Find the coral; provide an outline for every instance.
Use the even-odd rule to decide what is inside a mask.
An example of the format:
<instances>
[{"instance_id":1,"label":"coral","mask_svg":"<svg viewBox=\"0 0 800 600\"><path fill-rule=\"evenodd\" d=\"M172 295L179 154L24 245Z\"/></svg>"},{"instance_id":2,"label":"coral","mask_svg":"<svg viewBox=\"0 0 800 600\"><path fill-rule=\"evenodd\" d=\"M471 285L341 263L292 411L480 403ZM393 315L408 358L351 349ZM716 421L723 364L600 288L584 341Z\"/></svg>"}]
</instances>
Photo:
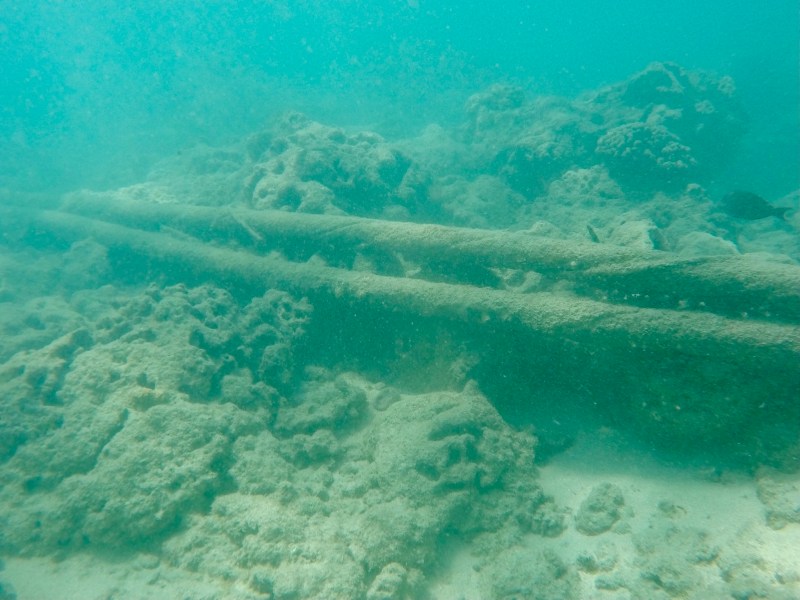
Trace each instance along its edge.
<instances>
[{"instance_id":1,"label":"coral","mask_svg":"<svg viewBox=\"0 0 800 600\"><path fill-rule=\"evenodd\" d=\"M490 164L491 173L500 177L529 201L539 197L551 184L570 169L590 169L602 165L627 192L644 197L658 191L675 192L694 182L709 180L728 163L745 128L745 121L730 78L684 69L672 63L654 63L627 80L586 94L572 101L553 97L528 98L520 88L507 85L495 85L470 97L466 104L467 119L462 131L463 140L473 148L474 169L483 170Z\"/></svg>"},{"instance_id":2,"label":"coral","mask_svg":"<svg viewBox=\"0 0 800 600\"><path fill-rule=\"evenodd\" d=\"M529 200L542 193L553 179L574 165L583 162L590 153L593 141L587 133L582 110L562 99L550 98L527 99L520 89L508 86L494 86L485 92L474 95L467 100L467 121L463 131L463 139L472 146L476 155L475 160L482 170L488 164L491 173L501 177L514 190Z\"/></svg>"},{"instance_id":3,"label":"coral","mask_svg":"<svg viewBox=\"0 0 800 600\"><path fill-rule=\"evenodd\" d=\"M676 190L689 183L708 180L729 162L746 127L742 109L736 98L734 85L730 77L718 77L706 72L687 70L673 63L654 63L627 80L600 90L590 99L605 126L597 142L597 155L619 181L639 191Z\"/></svg>"},{"instance_id":4,"label":"coral","mask_svg":"<svg viewBox=\"0 0 800 600\"><path fill-rule=\"evenodd\" d=\"M237 491L216 497L207 515L192 514L190 527L165 542L165 557L176 565L213 573L227 568L228 577L240 572L256 591L310 598L353 597L418 598L446 531L451 535L468 535L516 524L515 514L528 514L529 526L548 502L532 478L533 439L511 431L487 401L473 386L459 393L397 394L392 403L377 402L388 390L349 373L337 376L321 370L312 370L297 396L281 406L273 429L237 439L230 473Z\"/></svg>"},{"instance_id":5,"label":"coral","mask_svg":"<svg viewBox=\"0 0 800 600\"><path fill-rule=\"evenodd\" d=\"M582 503L575 518L576 529L586 535L597 535L608 531L621 517L621 510L625 503L621 490L618 486L608 483L603 483L593 488L588 496Z\"/></svg>"},{"instance_id":6,"label":"coral","mask_svg":"<svg viewBox=\"0 0 800 600\"><path fill-rule=\"evenodd\" d=\"M111 305L91 329L79 329L38 350L18 353L7 363L2 380L3 390L19 400L5 404L7 411L16 408L33 420L25 433L17 429L0 430L5 459L0 500L15 516L14 523L4 526L0 546L17 551L45 553L56 548L129 546L153 542L175 530L190 512L207 508L214 496L227 488L233 439L266 426L278 403L277 392L263 379L291 365L289 345L300 335L310 306L274 290L242 307L227 292L209 285L191 289L180 285L164 289L151 287ZM24 424L28 421L14 416L9 422ZM97 307L78 298L90 312Z\"/></svg>"},{"instance_id":7,"label":"coral","mask_svg":"<svg viewBox=\"0 0 800 600\"><path fill-rule=\"evenodd\" d=\"M598 139L596 151L608 168L611 175L622 184L638 189L655 189L671 191L680 190L693 180L697 173L697 162L692 153L692 149L681 143L680 138L662 125L636 122L624 124L609 130Z\"/></svg>"},{"instance_id":8,"label":"coral","mask_svg":"<svg viewBox=\"0 0 800 600\"><path fill-rule=\"evenodd\" d=\"M348 133L341 129L325 126L292 112L277 124L270 142L256 159L254 174L250 178L252 193L251 205L257 208L268 208L308 212L363 215L380 215L392 207L405 209L406 214L414 214L419 208L419 202L424 196L424 183L410 158L378 135L370 132Z\"/></svg>"}]
</instances>

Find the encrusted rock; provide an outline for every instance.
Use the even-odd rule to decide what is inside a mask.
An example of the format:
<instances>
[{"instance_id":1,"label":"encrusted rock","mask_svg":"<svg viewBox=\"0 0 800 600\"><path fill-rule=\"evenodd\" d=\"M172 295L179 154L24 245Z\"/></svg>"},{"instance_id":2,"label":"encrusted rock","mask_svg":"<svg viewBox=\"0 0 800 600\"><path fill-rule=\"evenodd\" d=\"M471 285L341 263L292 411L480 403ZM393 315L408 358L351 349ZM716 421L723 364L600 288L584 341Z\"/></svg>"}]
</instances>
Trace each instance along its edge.
<instances>
[{"instance_id":1,"label":"encrusted rock","mask_svg":"<svg viewBox=\"0 0 800 600\"><path fill-rule=\"evenodd\" d=\"M252 192L251 204L255 207L318 213L347 214L370 216L383 215L386 209L402 206L407 215L417 212L419 201L424 197L425 181L409 157L377 134L369 132L348 133L342 129L330 127L317 123L297 113L289 113L277 125L268 144L264 143L259 156L255 158L255 171L250 180Z\"/></svg>"},{"instance_id":2,"label":"encrusted rock","mask_svg":"<svg viewBox=\"0 0 800 600\"><path fill-rule=\"evenodd\" d=\"M593 488L589 495L582 503L575 517L576 529L586 535L598 535L607 531L617 523L621 516L621 511L624 506L624 498L621 490L618 486L608 483L603 483Z\"/></svg>"}]
</instances>

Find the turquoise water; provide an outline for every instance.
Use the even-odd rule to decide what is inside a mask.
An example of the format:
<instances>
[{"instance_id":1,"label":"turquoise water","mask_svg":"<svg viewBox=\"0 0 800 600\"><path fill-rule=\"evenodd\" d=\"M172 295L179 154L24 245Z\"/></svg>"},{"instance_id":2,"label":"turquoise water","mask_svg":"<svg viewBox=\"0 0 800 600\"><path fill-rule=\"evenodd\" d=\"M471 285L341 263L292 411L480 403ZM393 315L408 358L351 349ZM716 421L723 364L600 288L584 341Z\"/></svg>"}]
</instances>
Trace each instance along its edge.
<instances>
[{"instance_id":1,"label":"turquoise water","mask_svg":"<svg viewBox=\"0 0 800 600\"><path fill-rule=\"evenodd\" d=\"M0 600L97 598L457 600L656 599L800 598L800 128L800 13L795 2L744 3L516 2L493 4L432 2L121 2L3 2L0 14Z\"/></svg>"},{"instance_id":2,"label":"turquoise water","mask_svg":"<svg viewBox=\"0 0 800 600\"><path fill-rule=\"evenodd\" d=\"M800 153L797 140L798 69L797 6L790 0L778 0L756 8L746 3L680 1L642 8L639 3L541 2L470 3L424 2L210 2L199 8L195 2L4 2L1 8L3 65L1 121L3 176L35 189L54 185L66 190L92 181L102 186L139 180L155 160L195 142L224 143L260 127L267 117L290 107L339 124L367 125L382 132L405 133L429 122L453 121L466 96L497 81L518 81L540 93L571 94L623 79L656 59L734 76L752 121L740 167L727 174L736 184L775 198L797 188Z\"/></svg>"}]
</instances>

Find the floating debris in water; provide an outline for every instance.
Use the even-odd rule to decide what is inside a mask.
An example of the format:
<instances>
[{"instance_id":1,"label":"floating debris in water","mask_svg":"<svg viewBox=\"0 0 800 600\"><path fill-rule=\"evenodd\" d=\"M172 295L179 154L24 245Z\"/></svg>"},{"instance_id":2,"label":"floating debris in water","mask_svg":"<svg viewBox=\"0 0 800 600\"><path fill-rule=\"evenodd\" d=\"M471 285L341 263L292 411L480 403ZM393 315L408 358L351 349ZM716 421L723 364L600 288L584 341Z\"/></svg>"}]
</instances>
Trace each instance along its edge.
<instances>
[{"instance_id":1,"label":"floating debris in water","mask_svg":"<svg viewBox=\"0 0 800 600\"><path fill-rule=\"evenodd\" d=\"M790 209L786 207L776 207L772 205L763 198L751 192L741 191L735 191L724 196L721 202L721 208L729 215L736 218L748 220L757 220L772 216L780 218L785 218L785 213Z\"/></svg>"}]
</instances>

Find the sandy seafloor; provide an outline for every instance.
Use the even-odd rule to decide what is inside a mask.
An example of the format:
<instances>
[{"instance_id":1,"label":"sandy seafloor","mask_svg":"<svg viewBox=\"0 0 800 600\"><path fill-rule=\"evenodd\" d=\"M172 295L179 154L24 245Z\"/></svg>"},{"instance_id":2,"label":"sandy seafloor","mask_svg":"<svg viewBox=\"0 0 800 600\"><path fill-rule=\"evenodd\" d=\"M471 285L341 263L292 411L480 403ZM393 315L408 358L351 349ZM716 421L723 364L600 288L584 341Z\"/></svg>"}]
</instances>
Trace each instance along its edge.
<instances>
[{"instance_id":1,"label":"sandy seafloor","mask_svg":"<svg viewBox=\"0 0 800 600\"><path fill-rule=\"evenodd\" d=\"M623 491L625 502L624 515L612 531L592 538L578 533L571 522L557 538L531 536L514 541L511 579L524 580L543 548L553 552L578 573L578 580L568 593L534 578L516 588L517 597L566 598L694 597L699 598L797 598L800 581L797 564L800 530L796 525L776 530L766 525L764 504L758 499L757 484L749 477L731 475L720 480L707 470L669 467L615 439L611 433L598 431L540 470L540 483L568 512L573 513L595 485L612 482ZM154 555L116 561L80 554L63 561L41 558L7 560L5 578L15 584L19 598L192 598L237 597L241 586L208 582L203 577L162 564ZM456 543L441 549L443 557L429 586L430 598L476 600L495 596L488 591L483 558L470 543ZM712 561L697 561L696 553L709 551L716 553ZM800 486L794 478L794 499L800 497ZM661 586L652 585L656 574L664 580Z\"/></svg>"},{"instance_id":2,"label":"sandy seafloor","mask_svg":"<svg viewBox=\"0 0 800 600\"><path fill-rule=\"evenodd\" d=\"M367 321L352 343L323 337L335 328L318 321L337 312L284 290L244 291L120 260L91 238L61 247L45 234L5 224L0 259L0 396L0 540L2 599L299 599L303 598L434 599L791 599L800 597L800 443L754 460L726 459L695 438L690 449L669 447L560 393L557 381L510 412L496 406L473 377L480 360L457 335L419 333L416 323ZM67 207L87 198L100 201L268 209L524 231L555 238L694 257L751 255L749 260L796 265L800 258L800 193L769 200L789 210L784 218L742 219L727 215L705 183L720 169L720 142L742 135L732 81L657 63L627 80L578 99L532 98L510 86L496 86L466 101L464 125L451 131L433 124L413 139L388 140L368 131L348 131L292 113L230 148L197 148L162 163L141 184L110 191L78 190L62 199ZM348 268L369 272L386 260L363 247ZM401 333L391 353L373 338ZM395 260L413 278L426 266ZM159 233L186 241L187 235L165 225ZM524 286L542 286L531 272ZM4 201L13 204L14 190L4 190ZM686 399L704 391L685 389Z\"/></svg>"}]
</instances>

